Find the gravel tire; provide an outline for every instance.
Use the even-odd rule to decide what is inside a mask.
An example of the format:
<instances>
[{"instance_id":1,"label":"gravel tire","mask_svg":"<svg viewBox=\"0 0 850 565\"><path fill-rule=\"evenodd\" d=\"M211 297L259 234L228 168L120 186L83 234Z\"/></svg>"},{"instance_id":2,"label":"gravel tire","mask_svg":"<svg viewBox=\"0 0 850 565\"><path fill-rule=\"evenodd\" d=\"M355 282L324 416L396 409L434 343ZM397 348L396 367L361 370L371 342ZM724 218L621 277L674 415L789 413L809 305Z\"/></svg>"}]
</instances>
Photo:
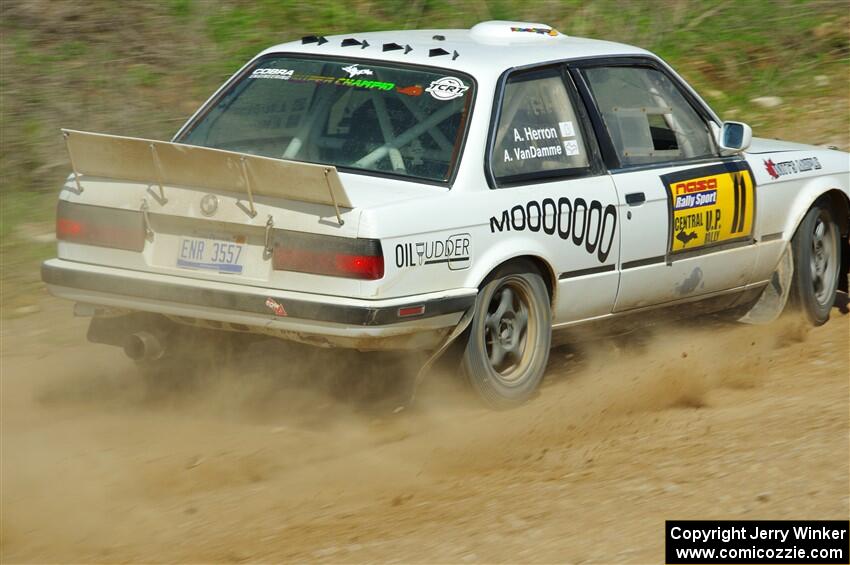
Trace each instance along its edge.
<instances>
[{"instance_id":1,"label":"gravel tire","mask_svg":"<svg viewBox=\"0 0 850 565\"><path fill-rule=\"evenodd\" d=\"M551 315L549 294L543 279L531 263L517 262L501 268L492 275L478 294L468 339L462 360L463 370L471 385L485 405L494 409L507 409L522 404L534 395L542 379L548 360L551 341Z\"/></svg>"},{"instance_id":2,"label":"gravel tire","mask_svg":"<svg viewBox=\"0 0 850 565\"><path fill-rule=\"evenodd\" d=\"M840 268L840 237L838 227L826 202L822 200L815 203L801 222L791 243L794 261L794 275L792 281L791 298L795 307L815 326L823 325L829 318L830 311L834 303L839 280Z\"/></svg>"}]
</instances>

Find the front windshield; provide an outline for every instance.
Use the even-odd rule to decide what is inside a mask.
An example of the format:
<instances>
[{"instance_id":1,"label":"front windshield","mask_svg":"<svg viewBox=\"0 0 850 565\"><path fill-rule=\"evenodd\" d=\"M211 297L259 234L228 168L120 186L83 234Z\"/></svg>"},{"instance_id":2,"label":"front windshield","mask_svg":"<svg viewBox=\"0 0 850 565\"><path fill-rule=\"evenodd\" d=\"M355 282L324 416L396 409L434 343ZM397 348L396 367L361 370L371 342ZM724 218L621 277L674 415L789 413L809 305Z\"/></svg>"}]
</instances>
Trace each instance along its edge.
<instances>
[{"instance_id":1,"label":"front windshield","mask_svg":"<svg viewBox=\"0 0 850 565\"><path fill-rule=\"evenodd\" d=\"M356 171L387 173L440 182L449 181L459 154L474 92L472 79L459 73L430 69L336 60L274 56L262 59L214 101L211 107L177 140L182 143L242 152L275 158L333 165Z\"/></svg>"}]
</instances>

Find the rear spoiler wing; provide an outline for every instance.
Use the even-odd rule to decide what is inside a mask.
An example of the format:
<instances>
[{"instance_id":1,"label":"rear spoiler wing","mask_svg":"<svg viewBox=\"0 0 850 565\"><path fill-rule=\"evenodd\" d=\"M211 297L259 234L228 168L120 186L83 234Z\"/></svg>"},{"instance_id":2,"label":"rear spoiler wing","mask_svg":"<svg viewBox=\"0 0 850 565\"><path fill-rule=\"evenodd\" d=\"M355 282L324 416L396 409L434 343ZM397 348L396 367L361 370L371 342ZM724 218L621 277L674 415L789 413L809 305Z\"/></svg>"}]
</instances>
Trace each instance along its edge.
<instances>
[{"instance_id":1,"label":"rear spoiler wing","mask_svg":"<svg viewBox=\"0 0 850 565\"><path fill-rule=\"evenodd\" d=\"M241 192L247 195L250 216L255 217L254 195L278 197L303 202L332 205L340 225L344 223L340 215L340 207L351 208L351 203L334 166L296 162L210 148L160 141L62 129L78 193L84 191L81 181L85 176L117 179L147 183L159 189L158 199L163 203L167 201L165 187L169 185L201 188L213 191Z\"/></svg>"}]
</instances>

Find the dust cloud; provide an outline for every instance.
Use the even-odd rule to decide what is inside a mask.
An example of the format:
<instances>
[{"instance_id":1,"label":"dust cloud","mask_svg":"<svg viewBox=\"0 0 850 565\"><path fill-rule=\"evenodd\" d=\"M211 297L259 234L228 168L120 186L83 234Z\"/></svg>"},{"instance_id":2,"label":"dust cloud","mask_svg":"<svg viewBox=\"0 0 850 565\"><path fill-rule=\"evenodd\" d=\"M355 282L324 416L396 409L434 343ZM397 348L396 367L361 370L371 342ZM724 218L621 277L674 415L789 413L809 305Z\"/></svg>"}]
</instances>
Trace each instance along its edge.
<instances>
[{"instance_id":1,"label":"dust cloud","mask_svg":"<svg viewBox=\"0 0 850 565\"><path fill-rule=\"evenodd\" d=\"M834 310L830 324L809 330L788 317L766 328L723 324L659 326L635 334L554 348L541 394L525 406L504 413L480 408L449 361L426 380L415 404L398 412L418 358L376 355L364 356L267 341L223 351L208 347L175 378L149 381L118 349L85 343L85 321L71 318L66 304L51 301L41 314L8 323L3 334L2 419L2 558L3 562L106 561L465 561L658 561L664 518L839 518L848 514L847 480L850 475L848 444L848 318Z\"/></svg>"}]
</instances>

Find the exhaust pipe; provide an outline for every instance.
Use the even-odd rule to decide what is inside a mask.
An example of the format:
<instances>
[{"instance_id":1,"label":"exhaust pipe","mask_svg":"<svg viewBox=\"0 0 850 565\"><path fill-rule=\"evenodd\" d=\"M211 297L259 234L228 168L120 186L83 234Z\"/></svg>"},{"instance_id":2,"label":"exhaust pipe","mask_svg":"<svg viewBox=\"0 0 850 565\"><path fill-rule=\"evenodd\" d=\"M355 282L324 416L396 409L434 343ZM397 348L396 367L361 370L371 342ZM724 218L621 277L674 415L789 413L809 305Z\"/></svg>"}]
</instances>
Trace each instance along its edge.
<instances>
[{"instance_id":1,"label":"exhaust pipe","mask_svg":"<svg viewBox=\"0 0 850 565\"><path fill-rule=\"evenodd\" d=\"M143 331L129 335L125 341L123 347L125 354L131 359L135 361L154 361L164 357L165 349L160 339L156 335Z\"/></svg>"}]
</instances>

